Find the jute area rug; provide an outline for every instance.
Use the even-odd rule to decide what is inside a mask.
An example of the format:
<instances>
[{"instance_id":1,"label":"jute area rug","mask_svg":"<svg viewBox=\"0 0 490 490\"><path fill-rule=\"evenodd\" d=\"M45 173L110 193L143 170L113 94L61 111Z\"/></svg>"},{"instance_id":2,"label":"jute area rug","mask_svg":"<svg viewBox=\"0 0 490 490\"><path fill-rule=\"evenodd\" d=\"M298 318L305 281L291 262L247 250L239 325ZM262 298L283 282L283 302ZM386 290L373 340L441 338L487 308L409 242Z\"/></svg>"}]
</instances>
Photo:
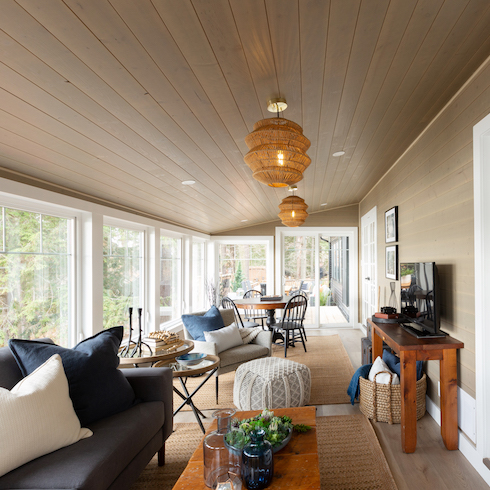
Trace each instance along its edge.
<instances>
[{"instance_id":1,"label":"jute area rug","mask_svg":"<svg viewBox=\"0 0 490 490\"><path fill-rule=\"evenodd\" d=\"M346 392L354 370L347 353L338 335L314 336L310 335L306 344L307 352L305 353L302 344L297 344L295 348L288 348L287 359L306 365L310 368L312 379L310 405L345 404L351 402ZM207 382L193 398L195 405L200 409L207 409L233 407L233 387L235 372L231 372L219 376L219 403L216 405L215 392L215 384L214 377ZM187 387L190 393L201 382L203 378L188 378ZM273 357L284 357L284 349L280 346L273 345ZM182 399L174 394L174 408L180 406ZM176 378L173 385L181 391L180 383ZM188 410L187 406L182 410Z\"/></svg>"},{"instance_id":2,"label":"jute area rug","mask_svg":"<svg viewBox=\"0 0 490 490\"><path fill-rule=\"evenodd\" d=\"M321 484L321 489L350 490L397 490L395 482L370 422L363 414L322 417L317 417L317 435ZM184 469L188 461L202 439L202 433L197 424L175 424L174 432L166 442L166 465L158 468L156 456L147 466L130 490L171 490Z\"/></svg>"}]
</instances>

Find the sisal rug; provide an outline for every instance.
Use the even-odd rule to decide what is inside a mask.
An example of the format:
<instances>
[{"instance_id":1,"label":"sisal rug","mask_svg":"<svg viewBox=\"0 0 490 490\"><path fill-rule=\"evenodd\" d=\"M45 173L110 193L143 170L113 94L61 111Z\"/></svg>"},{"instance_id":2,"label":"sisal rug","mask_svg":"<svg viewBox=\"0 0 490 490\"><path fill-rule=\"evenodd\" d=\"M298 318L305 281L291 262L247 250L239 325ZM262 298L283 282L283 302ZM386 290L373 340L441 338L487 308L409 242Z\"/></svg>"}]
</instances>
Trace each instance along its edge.
<instances>
[{"instance_id":1,"label":"sisal rug","mask_svg":"<svg viewBox=\"0 0 490 490\"><path fill-rule=\"evenodd\" d=\"M346 393L350 381L354 373L354 369L340 338L338 335L314 336L310 335L306 344L307 352L305 353L301 343L294 348L289 348L287 359L306 365L310 368L312 379L311 395L309 405L343 404L350 403L350 399ZM214 377L210 379L193 398L195 404L200 410L219 408L234 407L233 400L233 386L235 371L219 376L219 403L216 405L215 392L215 382ZM191 392L204 378L187 378L187 389ZM284 357L284 351L282 347L273 345L273 357ZM174 393L174 409L181 405L182 399ZM179 380L175 378L174 386L182 391ZM182 410L191 410L187 405Z\"/></svg>"},{"instance_id":2,"label":"sisal rug","mask_svg":"<svg viewBox=\"0 0 490 490\"><path fill-rule=\"evenodd\" d=\"M397 488L390 470L370 422L363 414L322 417L317 417L317 435L321 484L322 490L354 490L396 490ZM176 482L203 436L197 424L175 424L174 432L166 442L166 465L158 468L157 457L153 458L130 490L171 490Z\"/></svg>"},{"instance_id":3,"label":"sisal rug","mask_svg":"<svg viewBox=\"0 0 490 490\"><path fill-rule=\"evenodd\" d=\"M363 414L357 415L343 415L317 418L317 438L322 489L345 490L361 489L380 490L397 490L396 485L371 423Z\"/></svg>"}]
</instances>

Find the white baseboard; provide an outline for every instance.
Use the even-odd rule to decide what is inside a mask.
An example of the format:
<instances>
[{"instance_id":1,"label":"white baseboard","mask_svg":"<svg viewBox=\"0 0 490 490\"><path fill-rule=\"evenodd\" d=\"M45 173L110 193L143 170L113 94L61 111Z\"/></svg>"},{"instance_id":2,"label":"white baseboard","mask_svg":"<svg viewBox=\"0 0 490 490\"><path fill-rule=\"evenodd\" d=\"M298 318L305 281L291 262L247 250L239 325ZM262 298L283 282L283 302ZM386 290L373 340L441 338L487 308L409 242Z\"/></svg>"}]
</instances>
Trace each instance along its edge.
<instances>
[{"instance_id":1,"label":"white baseboard","mask_svg":"<svg viewBox=\"0 0 490 490\"><path fill-rule=\"evenodd\" d=\"M474 445L466 435L462 431L458 429L459 436L458 441L458 446L459 450L465 457L485 481L490 486L490 471L483 463L481 455L477 451ZM428 413L436 422L440 426L441 415L439 407L426 395L426 408ZM464 417L464 413L460 415Z\"/></svg>"},{"instance_id":2,"label":"white baseboard","mask_svg":"<svg viewBox=\"0 0 490 490\"><path fill-rule=\"evenodd\" d=\"M357 328L361 330L366 337L367 335L367 330L365 326L361 323L358 323Z\"/></svg>"}]
</instances>

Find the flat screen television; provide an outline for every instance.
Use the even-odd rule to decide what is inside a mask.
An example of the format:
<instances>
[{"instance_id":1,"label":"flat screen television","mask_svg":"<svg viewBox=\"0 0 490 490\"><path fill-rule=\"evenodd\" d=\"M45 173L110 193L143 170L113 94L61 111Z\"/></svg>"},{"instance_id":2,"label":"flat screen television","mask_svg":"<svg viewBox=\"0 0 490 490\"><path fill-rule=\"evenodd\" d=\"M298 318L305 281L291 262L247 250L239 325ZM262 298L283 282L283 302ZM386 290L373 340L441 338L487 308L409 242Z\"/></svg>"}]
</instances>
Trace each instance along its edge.
<instances>
[{"instance_id":1,"label":"flat screen television","mask_svg":"<svg viewBox=\"0 0 490 490\"><path fill-rule=\"evenodd\" d=\"M437 268L435 262L410 262L406 263L400 263L401 310L402 318L400 325L412 334L421 338L446 336L446 334L440 331L440 297L439 280Z\"/></svg>"}]
</instances>

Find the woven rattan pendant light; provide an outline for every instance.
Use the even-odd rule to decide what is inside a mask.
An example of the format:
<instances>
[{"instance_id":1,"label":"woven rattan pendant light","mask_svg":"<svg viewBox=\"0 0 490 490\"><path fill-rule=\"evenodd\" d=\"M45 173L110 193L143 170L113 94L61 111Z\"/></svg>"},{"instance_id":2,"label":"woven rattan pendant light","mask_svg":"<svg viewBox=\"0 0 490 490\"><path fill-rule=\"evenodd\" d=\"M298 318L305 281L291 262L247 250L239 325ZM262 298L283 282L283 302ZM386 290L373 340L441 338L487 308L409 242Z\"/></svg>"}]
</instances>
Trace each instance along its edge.
<instances>
[{"instance_id":1,"label":"woven rattan pendant light","mask_svg":"<svg viewBox=\"0 0 490 490\"><path fill-rule=\"evenodd\" d=\"M308 216L306 210L308 206L302 198L294 195L295 186L291 186L289 189L293 191L293 195L284 198L279 206L281 211L278 215L284 225L290 227L297 227L303 224Z\"/></svg>"},{"instance_id":2,"label":"woven rattan pendant light","mask_svg":"<svg viewBox=\"0 0 490 490\"><path fill-rule=\"evenodd\" d=\"M263 119L254 124L252 132L244 139L250 151L245 156L244 160L253 172L253 177L258 181L272 187L285 187L299 182L303 177L303 173L310 164L311 160L306 153L311 143L303 134L301 126L289 120L279 117L279 112L287 107L284 99L271 99L267 107L271 111L277 111L278 117Z\"/></svg>"}]
</instances>

